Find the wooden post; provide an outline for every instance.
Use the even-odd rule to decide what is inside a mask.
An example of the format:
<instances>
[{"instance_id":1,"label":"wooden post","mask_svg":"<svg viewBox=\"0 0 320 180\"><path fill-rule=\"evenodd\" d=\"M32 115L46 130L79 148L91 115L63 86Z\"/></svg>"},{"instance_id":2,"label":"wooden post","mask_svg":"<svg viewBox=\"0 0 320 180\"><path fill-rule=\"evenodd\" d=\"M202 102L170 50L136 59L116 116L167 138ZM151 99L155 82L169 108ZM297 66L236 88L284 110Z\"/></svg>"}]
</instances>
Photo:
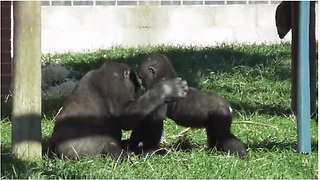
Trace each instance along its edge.
<instances>
[{"instance_id":1,"label":"wooden post","mask_svg":"<svg viewBox=\"0 0 320 180\"><path fill-rule=\"evenodd\" d=\"M41 1L13 1L14 21L14 34L13 38L14 48L14 61L13 96L12 119L12 150L19 158L31 160L35 160L41 157L42 152L41 135Z\"/></svg>"}]
</instances>

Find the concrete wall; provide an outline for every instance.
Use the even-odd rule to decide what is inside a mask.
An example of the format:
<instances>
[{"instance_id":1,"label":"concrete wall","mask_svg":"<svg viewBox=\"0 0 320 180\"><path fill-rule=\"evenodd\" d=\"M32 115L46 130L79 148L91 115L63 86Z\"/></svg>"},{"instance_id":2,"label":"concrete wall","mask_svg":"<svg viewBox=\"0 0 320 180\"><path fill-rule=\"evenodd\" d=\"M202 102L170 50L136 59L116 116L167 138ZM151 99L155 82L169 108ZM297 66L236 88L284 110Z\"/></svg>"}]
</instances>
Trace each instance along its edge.
<instances>
[{"instance_id":1,"label":"concrete wall","mask_svg":"<svg viewBox=\"0 0 320 180\"><path fill-rule=\"evenodd\" d=\"M43 53L49 53L70 51L77 52L85 50L93 50L101 48L109 48L115 45L135 46L142 45L150 45L167 44L176 45L180 44L209 46L224 42L255 43L278 43L282 41L278 38L275 23L275 10L277 5L224 5L220 6L134 6L118 7L108 6L74 7L62 6L56 7L52 6L42 7L42 49ZM291 37L291 32L289 32L283 41L290 41Z\"/></svg>"}]
</instances>

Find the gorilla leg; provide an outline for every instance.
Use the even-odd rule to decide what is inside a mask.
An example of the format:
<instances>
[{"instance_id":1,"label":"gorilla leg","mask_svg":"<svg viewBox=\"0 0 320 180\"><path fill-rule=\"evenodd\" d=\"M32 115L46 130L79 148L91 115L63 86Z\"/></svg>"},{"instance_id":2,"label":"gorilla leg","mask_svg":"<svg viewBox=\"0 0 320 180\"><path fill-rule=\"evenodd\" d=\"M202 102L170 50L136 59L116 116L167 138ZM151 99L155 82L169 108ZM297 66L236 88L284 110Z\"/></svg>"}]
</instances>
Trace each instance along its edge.
<instances>
[{"instance_id":1,"label":"gorilla leg","mask_svg":"<svg viewBox=\"0 0 320 180\"><path fill-rule=\"evenodd\" d=\"M161 140L163 129L163 121L166 116L167 109L167 105L163 105L158 108L149 116L139 124L139 126L133 130L131 135L128 141L128 149L133 152L137 154L146 153L154 151L159 148L159 145Z\"/></svg>"},{"instance_id":2,"label":"gorilla leg","mask_svg":"<svg viewBox=\"0 0 320 180\"><path fill-rule=\"evenodd\" d=\"M163 128L163 121L156 121L149 119L144 121L143 121L132 133L129 140L128 139L129 150L132 151L137 154L146 153L154 151L159 148L159 144L161 139Z\"/></svg>"},{"instance_id":3,"label":"gorilla leg","mask_svg":"<svg viewBox=\"0 0 320 180\"><path fill-rule=\"evenodd\" d=\"M95 129L98 132L93 132L94 129L91 130L80 131L76 128L66 128L55 131L55 133L49 141L51 151L52 151L60 157L69 159L78 160L88 155L93 156L98 156L102 154L109 155L114 158L118 158L119 156L123 157L127 154L123 154L122 149L119 143L120 142L121 134L115 138L113 138L117 136L113 136L102 133L98 133L99 129Z\"/></svg>"},{"instance_id":4,"label":"gorilla leg","mask_svg":"<svg viewBox=\"0 0 320 180\"><path fill-rule=\"evenodd\" d=\"M109 137L105 136L95 136L93 137L84 137L76 139L71 139L68 141L61 143L58 144L55 151L58 154L63 158L78 160L84 157L89 155L92 156L98 156L102 154L110 155L114 158L118 158L120 155L122 158L122 150L118 142Z\"/></svg>"},{"instance_id":5,"label":"gorilla leg","mask_svg":"<svg viewBox=\"0 0 320 180\"><path fill-rule=\"evenodd\" d=\"M209 115L209 119L207 123L206 131L208 144L208 147L211 148L217 147L218 150L223 150L221 151L233 153L238 155L241 157L245 156L247 153L247 151L243 142L234 135L232 134L230 130L232 122L232 115L229 109L229 107L222 107L217 111L213 112Z\"/></svg>"}]
</instances>

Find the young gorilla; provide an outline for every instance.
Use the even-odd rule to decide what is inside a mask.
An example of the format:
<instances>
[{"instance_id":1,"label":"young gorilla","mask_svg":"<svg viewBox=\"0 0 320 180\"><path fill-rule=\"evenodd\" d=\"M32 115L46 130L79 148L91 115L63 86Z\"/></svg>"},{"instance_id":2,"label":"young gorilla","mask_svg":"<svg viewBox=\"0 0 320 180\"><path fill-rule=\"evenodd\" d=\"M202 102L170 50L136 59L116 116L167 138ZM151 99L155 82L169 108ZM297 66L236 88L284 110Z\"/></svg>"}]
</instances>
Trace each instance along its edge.
<instances>
[{"instance_id":1,"label":"young gorilla","mask_svg":"<svg viewBox=\"0 0 320 180\"><path fill-rule=\"evenodd\" d=\"M153 113L157 116L148 116L149 119L142 122L133 132L127 143L128 143L129 149L137 153L151 151L158 147L161 138L163 127L163 122L160 118L163 120L166 115L179 125L187 127L198 128L206 128L207 140L209 148L217 147L217 149L227 152L235 153L242 157L246 155L247 151L243 142L230 132L232 121L232 110L229 104L226 100L214 93L204 92L194 88L190 88L187 94L187 97L161 106ZM172 79L177 77L172 65L166 56L159 54L154 54L148 56L141 64L139 67L138 73L141 77L143 86L147 89L151 89L164 80Z\"/></svg>"},{"instance_id":2,"label":"young gorilla","mask_svg":"<svg viewBox=\"0 0 320 180\"><path fill-rule=\"evenodd\" d=\"M179 98L184 98L188 89L187 83L179 78L163 81L144 93L141 97L136 100L134 98L134 94L138 87L137 74L128 66L121 63L106 62L101 68L88 72L77 84L72 92L68 97L61 111L56 118L53 134L49 140L49 149L59 156L77 160L87 155L93 155L108 154L114 157L119 157L122 153L121 142L122 130L129 130L134 128L145 116L164 103Z\"/></svg>"}]
</instances>

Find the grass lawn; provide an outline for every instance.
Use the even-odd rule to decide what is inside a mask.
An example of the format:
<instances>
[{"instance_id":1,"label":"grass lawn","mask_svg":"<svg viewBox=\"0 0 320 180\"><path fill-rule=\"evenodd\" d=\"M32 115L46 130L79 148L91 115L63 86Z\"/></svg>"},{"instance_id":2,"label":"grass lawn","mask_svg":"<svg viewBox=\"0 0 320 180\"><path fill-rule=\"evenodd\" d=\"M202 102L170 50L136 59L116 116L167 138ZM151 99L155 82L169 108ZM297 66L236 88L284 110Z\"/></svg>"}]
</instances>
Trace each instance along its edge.
<instances>
[{"instance_id":1,"label":"grass lawn","mask_svg":"<svg viewBox=\"0 0 320 180\"><path fill-rule=\"evenodd\" d=\"M290 44L270 45L252 45L222 44L214 48L159 46L155 47L127 48L116 47L110 50L101 50L91 53L43 55L43 62L47 64L57 60L79 72L75 78L79 79L86 72L101 65L107 59L125 62L136 68L141 59L141 55L152 52L163 52L171 59L178 75L187 80L190 86L198 87L206 91L215 91L220 95L229 99L234 109L234 124L231 130L247 144L251 155L246 159L239 159L233 156L219 152L210 152L206 147L206 138L204 129L196 129L181 133L186 129L178 126L170 120L165 121L164 142L161 146L168 151L165 155L152 155L145 157L132 157L133 164L126 161L122 163L114 161L107 157L103 158L97 158L89 157L80 161L72 161L64 162L58 159L49 159L45 157L41 160L34 162L27 162L19 160L10 152L11 144L10 98L7 102L2 97L1 132L1 178L17 178L46 179L50 178L101 179L124 179L147 179L151 178L160 179L234 179L318 179L318 124L312 120L312 153L308 155L296 153L297 139L297 123L290 109ZM42 114L43 112L42 131L44 139L51 135L53 124L53 117L62 105L64 97L43 100ZM241 121L250 121L272 125L272 127L255 124L242 124ZM124 132L124 138L128 137L131 132Z\"/></svg>"}]
</instances>

